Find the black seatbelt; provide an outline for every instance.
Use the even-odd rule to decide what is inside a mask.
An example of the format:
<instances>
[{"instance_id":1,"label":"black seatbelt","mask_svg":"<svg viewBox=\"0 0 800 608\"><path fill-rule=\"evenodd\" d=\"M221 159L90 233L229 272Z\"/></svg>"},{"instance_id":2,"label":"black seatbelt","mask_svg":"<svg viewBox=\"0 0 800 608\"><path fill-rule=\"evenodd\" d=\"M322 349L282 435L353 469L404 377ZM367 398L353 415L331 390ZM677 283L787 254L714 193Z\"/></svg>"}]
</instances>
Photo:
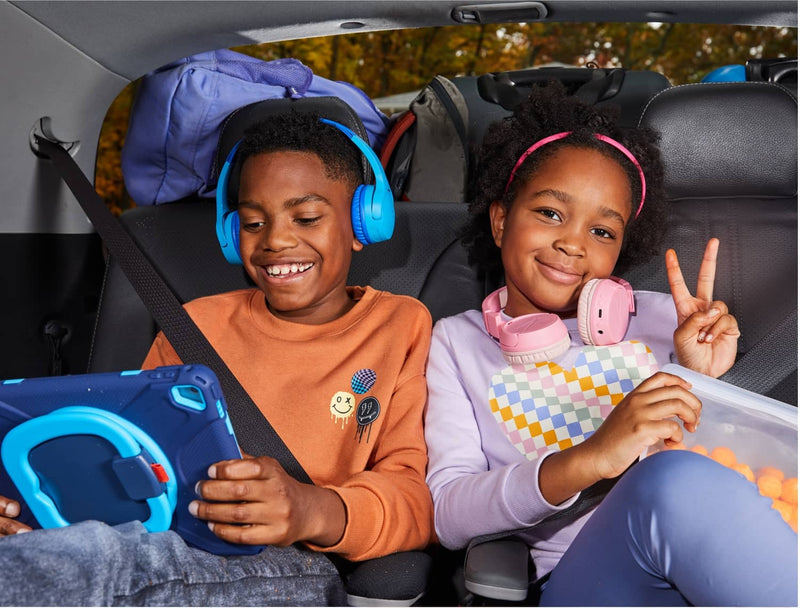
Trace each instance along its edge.
<instances>
[{"instance_id":1,"label":"black seatbelt","mask_svg":"<svg viewBox=\"0 0 800 608\"><path fill-rule=\"evenodd\" d=\"M184 363L198 363L206 365L215 373L220 382L239 443L245 452L255 456L266 455L276 458L289 475L304 483L312 483L308 475L266 419L214 348L183 308L177 297L130 235L110 211L70 154L60 145L36 134L36 142L42 155L50 159L105 243L109 251L118 261L122 270L178 355Z\"/></svg>"}]
</instances>

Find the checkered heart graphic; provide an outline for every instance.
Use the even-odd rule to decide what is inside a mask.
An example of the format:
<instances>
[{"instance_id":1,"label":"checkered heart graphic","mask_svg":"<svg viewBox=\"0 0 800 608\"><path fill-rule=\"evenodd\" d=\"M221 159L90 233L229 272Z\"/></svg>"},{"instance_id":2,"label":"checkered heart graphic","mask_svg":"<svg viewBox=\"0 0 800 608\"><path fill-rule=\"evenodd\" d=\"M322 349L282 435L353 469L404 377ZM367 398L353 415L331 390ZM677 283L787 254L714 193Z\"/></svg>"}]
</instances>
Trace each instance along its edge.
<instances>
[{"instance_id":1,"label":"checkered heart graphic","mask_svg":"<svg viewBox=\"0 0 800 608\"><path fill-rule=\"evenodd\" d=\"M637 341L627 341L612 346L584 347L571 370L566 370L553 362L508 366L493 376L489 390L489 403L495 418L514 446L531 461L552 449L561 450L581 443L597 429L614 406L640 383L658 370L658 365L653 354L647 346Z\"/></svg>"}]
</instances>

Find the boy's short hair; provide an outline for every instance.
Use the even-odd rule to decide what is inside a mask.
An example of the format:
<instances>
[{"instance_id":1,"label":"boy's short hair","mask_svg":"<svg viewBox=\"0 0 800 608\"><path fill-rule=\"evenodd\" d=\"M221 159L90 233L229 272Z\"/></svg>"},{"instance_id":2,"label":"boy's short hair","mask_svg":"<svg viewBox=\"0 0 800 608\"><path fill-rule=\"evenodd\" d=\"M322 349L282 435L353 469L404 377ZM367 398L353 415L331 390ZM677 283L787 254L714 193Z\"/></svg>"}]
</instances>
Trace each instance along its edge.
<instances>
[{"instance_id":1,"label":"boy's short hair","mask_svg":"<svg viewBox=\"0 0 800 608\"><path fill-rule=\"evenodd\" d=\"M320 121L320 115L315 113L290 111L271 116L250 127L245 131L237 152L235 166L229 188L228 198L235 204L238 196L239 175L246 159L254 155L274 152L289 151L313 153L321 159L325 167L326 176L331 179L345 182L354 189L363 182L363 169L361 153L345 134L336 128Z\"/></svg>"}]
</instances>

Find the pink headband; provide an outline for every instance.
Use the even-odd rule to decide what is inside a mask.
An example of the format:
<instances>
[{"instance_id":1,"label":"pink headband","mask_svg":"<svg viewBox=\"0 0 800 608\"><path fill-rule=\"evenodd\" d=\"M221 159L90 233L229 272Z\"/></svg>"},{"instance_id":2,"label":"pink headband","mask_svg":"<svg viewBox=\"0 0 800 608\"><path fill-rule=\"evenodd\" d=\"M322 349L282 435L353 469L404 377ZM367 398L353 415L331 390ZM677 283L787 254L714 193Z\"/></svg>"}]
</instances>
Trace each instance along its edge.
<instances>
[{"instance_id":1,"label":"pink headband","mask_svg":"<svg viewBox=\"0 0 800 608\"><path fill-rule=\"evenodd\" d=\"M627 158L632 162L638 171L642 186L642 191L640 203L636 212L634 218L638 217L645 201L646 183L644 173L639 163L633 155L627 148L617 141L607 136L600 134L594 134L597 139L609 144L621 152ZM551 142L565 138L572 133L572 131L558 133L544 138L535 143L525 151L516 163L512 171L505 188L504 194L506 194L512 182L519 167L534 151Z\"/></svg>"}]
</instances>

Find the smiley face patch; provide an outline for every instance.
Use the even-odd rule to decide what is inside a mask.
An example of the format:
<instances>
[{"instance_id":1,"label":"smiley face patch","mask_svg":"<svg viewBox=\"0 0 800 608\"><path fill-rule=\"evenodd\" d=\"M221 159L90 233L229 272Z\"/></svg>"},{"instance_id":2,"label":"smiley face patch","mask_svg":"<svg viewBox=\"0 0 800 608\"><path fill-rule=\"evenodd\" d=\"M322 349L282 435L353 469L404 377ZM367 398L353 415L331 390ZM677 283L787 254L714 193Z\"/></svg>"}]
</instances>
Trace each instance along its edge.
<instances>
[{"instance_id":1,"label":"smiley face patch","mask_svg":"<svg viewBox=\"0 0 800 608\"><path fill-rule=\"evenodd\" d=\"M489 404L496 420L512 444L530 460L535 460L548 451L554 449L561 450L581 443L597 429L615 405L640 383L658 370L658 364L648 346L636 341L629 341L610 346L584 347L571 370L566 370L551 362L508 366L493 376L489 390Z\"/></svg>"},{"instance_id":2,"label":"smiley face patch","mask_svg":"<svg viewBox=\"0 0 800 608\"><path fill-rule=\"evenodd\" d=\"M333 420L341 423L343 429L356 409L356 401L355 396L348 392L344 391L339 391L331 398L330 405L330 412Z\"/></svg>"},{"instance_id":3,"label":"smiley face patch","mask_svg":"<svg viewBox=\"0 0 800 608\"><path fill-rule=\"evenodd\" d=\"M329 404L329 410L333 421L341 425L343 430L355 414L357 425L355 437L360 444L363 439L368 443L371 436L372 425L379 416L381 411L380 403L376 397L367 394L375 385L377 378L376 372L368 367L357 370L352 376L348 387L353 393L347 390L337 391L332 397Z\"/></svg>"}]
</instances>

